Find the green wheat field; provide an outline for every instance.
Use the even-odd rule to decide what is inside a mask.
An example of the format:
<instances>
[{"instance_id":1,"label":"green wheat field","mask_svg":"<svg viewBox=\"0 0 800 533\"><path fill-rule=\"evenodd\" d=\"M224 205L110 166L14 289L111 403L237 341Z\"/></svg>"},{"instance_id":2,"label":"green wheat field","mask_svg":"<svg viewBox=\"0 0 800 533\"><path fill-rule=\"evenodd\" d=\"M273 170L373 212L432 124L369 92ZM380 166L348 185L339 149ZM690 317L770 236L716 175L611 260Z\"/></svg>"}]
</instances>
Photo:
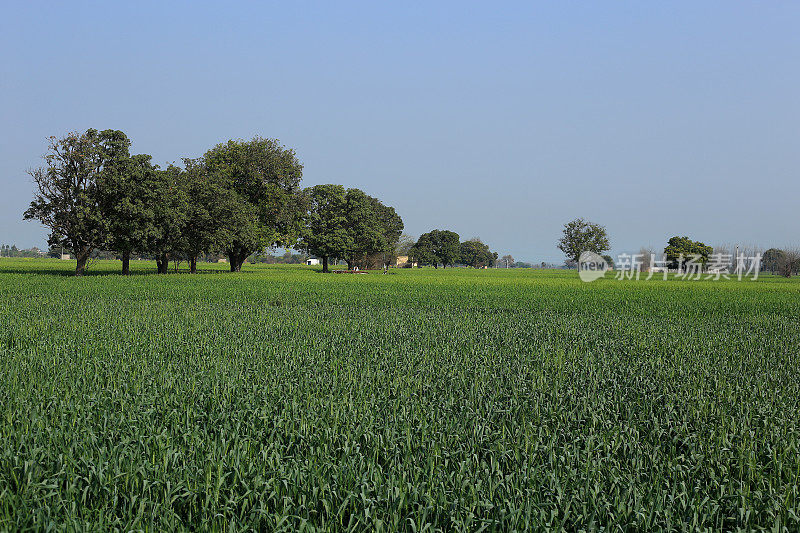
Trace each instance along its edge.
<instances>
[{"instance_id":1,"label":"green wheat field","mask_svg":"<svg viewBox=\"0 0 800 533\"><path fill-rule=\"evenodd\" d=\"M356 275L321 274L318 267L247 265L238 275L224 271L225 265L201 265L202 273L155 275L155 264L134 261L132 277L119 276L119 262L95 262L84 279L74 278L74 261L1 259L0 264L0 530L140 530L209 529L402 531L505 530L799 530L800 526L800 281L766 276L754 281L599 281L584 285L573 271L418 269Z\"/></svg>"}]
</instances>

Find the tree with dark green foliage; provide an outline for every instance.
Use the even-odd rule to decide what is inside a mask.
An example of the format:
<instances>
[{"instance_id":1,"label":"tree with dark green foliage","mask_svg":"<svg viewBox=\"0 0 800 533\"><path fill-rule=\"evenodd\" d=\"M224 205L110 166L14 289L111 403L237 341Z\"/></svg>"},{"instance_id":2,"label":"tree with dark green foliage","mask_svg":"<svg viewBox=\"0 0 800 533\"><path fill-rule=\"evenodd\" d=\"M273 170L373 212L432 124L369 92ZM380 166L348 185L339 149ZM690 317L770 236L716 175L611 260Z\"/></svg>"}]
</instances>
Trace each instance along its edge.
<instances>
[{"instance_id":1,"label":"tree with dark green foliage","mask_svg":"<svg viewBox=\"0 0 800 533\"><path fill-rule=\"evenodd\" d=\"M111 222L106 211L108 188L105 181L109 174L117 172L116 167L124 164L128 158L130 142L123 132L116 130L106 130L99 132L92 128L82 134L71 133L62 138L51 137L49 150L45 157L45 166L29 171L34 180L37 190L34 199L24 214L24 219L36 219L50 229L49 246L62 246L72 251L77 260L76 276L82 276L92 251L105 246L109 239Z\"/></svg>"},{"instance_id":2,"label":"tree with dark green foliage","mask_svg":"<svg viewBox=\"0 0 800 533\"><path fill-rule=\"evenodd\" d=\"M314 186L304 191L306 211L304 228L301 234L299 247L318 257L322 260L323 272L329 272L329 261L331 257L345 257L352 248L352 235L348 228L348 219L346 191L344 187L340 185L327 184Z\"/></svg>"},{"instance_id":3,"label":"tree with dark green foliage","mask_svg":"<svg viewBox=\"0 0 800 533\"><path fill-rule=\"evenodd\" d=\"M241 199L252 206L255 218L250 218L250 210L242 204L245 225L228 227L233 236L226 250L232 271L239 271L245 259L252 253L273 245L282 246L294 244L301 231L300 183L302 176L302 167L293 150L285 148L278 140L256 137L249 141L230 141L218 145L208 151L202 158L208 172L220 175L225 179L225 186L237 193Z\"/></svg>"},{"instance_id":4,"label":"tree with dark green foliage","mask_svg":"<svg viewBox=\"0 0 800 533\"><path fill-rule=\"evenodd\" d=\"M578 218L565 224L562 237L558 242L558 247L566 256L567 261L571 261L577 263L582 253L588 251L601 255L610 248L610 244L605 227L595 223L590 222L582 218Z\"/></svg>"},{"instance_id":5,"label":"tree with dark green foliage","mask_svg":"<svg viewBox=\"0 0 800 533\"><path fill-rule=\"evenodd\" d=\"M438 229L421 235L417 242L413 248L412 255L413 259L421 265L433 265L436 269L440 263L445 268L449 265L455 264L459 259L461 250L460 247L460 239L457 233L451 231Z\"/></svg>"},{"instance_id":6,"label":"tree with dark green foliage","mask_svg":"<svg viewBox=\"0 0 800 533\"><path fill-rule=\"evenodd\" d=\"M340 185L327 184L315 186L304 191L303 202L306 207L305 223L300 242L300 248L319 257L323 263L323 272L328 272L328 262L331 257L344 258L350 270L357 266L367 268L379 254L379 262L389 261L403 229L403 221L392 207L386 206L379 200L356 188L346 189Z\"/></svg>"},{"instance_id":7,"label":"tree with dark green foliage","mask_svg":"<svg viewBox=\"0 0 800 533\"><path fill-rule=\"evenodd\" d=\"M346 262L349 270L363 262L367 255L380 251L386 247L384 236L372 198L359 189L351 188L346 190L345 199L345 205L347 224L347 230L350 236L350 247L346 254L342 257Z\"/></svg>"},{"instance_id":8,"label":"tree with dark green foliage","mask_svg":"<svg viewBox=\"0 0 800 533\"><path fill-rule=\"evenodd\" d=\"M393 207L385 205L378 199L370 196L369 198L382 238L379 248L371 252L372 255L381 254L384 268L394 257L396 249L404 228L404 224L402 218L398 215Z\"/></svg>"},{"instance_id":9,"label":"tree with dark green foliage","mask_svg":"<svg viewBox=\"0 0 800 533\"><path fill-rule=\"evenodd\" d=\"M768 271L773 274L779 271L782 262L785 256L785 252L782 250L774 248L770 248L763 253L761 265L763 270Z\"/></svg>"},{"instance_id":10,"label":"tree with dark green foliage","mask_svg":"<svg viewBox=\"0 0 800 533\"><path fill-rule=\"evenodd\" d=\"M158 169L151 161L151 156L141 154L132 156L123 165L119 165L115 172L110 173L106 181L107 189L105 210L110 221L110 238L107 246L120 254L122 261L122 275L128 275L130 271L130 259L132 253L146 250L149 242L155 239L158 230L155 217L159 200Z\"/></svg>"},{"instance_id":11,"label":"tree with dark green foliage","mask_svg":"<svg viewBox=\"0 0 800 533\"><path fill-rule=\"evenodd\" d=\"M417 240L415 244L409 249L409 258L411 263L417 263L418 266L431 265L438 269L438 259L435 253L429 234L422 234Z\"/></svg>"},{"instance_id":12,"label":"tree with dark green foliage","mask_svg":"<svg viewBox=\"0 0 800 533\"><path fill-rule=\"evenodd\" d=\"M479 238L474 238L460 244L460 255L459 262L465 265L477 268L489 267L494 266L498 256L497 252L491 252L488 245L484 244Z\"/></svg>"},{"instance_id":13,"label":"tree with dark green foliage","mask_svg":"<svg viewBox=\"0 0 800 533\"><path fill-rule=\"evenodd\" d=\"M153 227L148 236L144 251L156 257L157 269L159 273L167 273L171 253L175 259L181 246L181 236L187 220L187 208L189 200L186 190L181 185L183 178L184 171L173 165L169 165L164 171L153 166L152 183L155 200L152 206Z\"/></svg>"},{"instance_id":14,"label":"tree with dark green foliage","mask_svg":"<svg viewBox=\"0 0 800 533\"><path fill-rule=\"evenodd\" d=\"M713 248L698 241L693 241L686 236L681 237L675 236L669 239L668 244L664 250L667 262L669 268L675 269L684 270L686 263L691 260L703 266L707 264L709 257L713 252Z\"/></svg>"},{"instance_id":15,"label":"tree with dark green foliage","mask_svg":"<svg viewBox=\"0 0 800 533\"><path fill-rule=\"evenodd\" d=\"M179 247L189 263L190 273L196 273L198 257L204 253L216 253L227 249L231 244L234 234L231 228L237 226L239 218L247 218L247 210L252 210L236 192L226 187L223 180L217 175L209 172L200 160L184 160L186 170L181 175L183 179L181 185L187 197L186 218L181 234Z\"/></svg>"}]
</instances>

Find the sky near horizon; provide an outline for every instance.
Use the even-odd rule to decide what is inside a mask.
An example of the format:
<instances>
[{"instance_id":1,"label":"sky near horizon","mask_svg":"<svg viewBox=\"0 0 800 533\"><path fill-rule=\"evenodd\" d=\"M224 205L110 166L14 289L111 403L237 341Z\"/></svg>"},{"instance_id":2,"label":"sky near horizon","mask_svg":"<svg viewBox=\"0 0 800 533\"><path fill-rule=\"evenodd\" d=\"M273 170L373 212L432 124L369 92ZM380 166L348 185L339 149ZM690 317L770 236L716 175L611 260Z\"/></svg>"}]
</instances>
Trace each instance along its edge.
<instances>
[{"instance_id":1,"label":"sky near horizon","mask_svg":"<svg viewBox=\"0 0 800 533\"><path fill-rule=\"evenodd\" d=\"M6 2L0 29L0 243L45 247L47 229L21 217L34 192L27 169L41 164L49 136L90 128L123 130L132 140L132 153L149 153L159 165L200 155L213 145L231 138L272 137L295 149L304 167L303 186L332 182L359 188L395 207L413 236L435 228L456 230L463 239L479 236L496 251L526 261L563 261L556 245L563 223L580 216L607 226L614 253L664 246L669 237L684 234L708 244L735 243L777 246L800 244L800 4L788 2L509 2L505 3L265 2Z\"/></svg>"}]
</instances>

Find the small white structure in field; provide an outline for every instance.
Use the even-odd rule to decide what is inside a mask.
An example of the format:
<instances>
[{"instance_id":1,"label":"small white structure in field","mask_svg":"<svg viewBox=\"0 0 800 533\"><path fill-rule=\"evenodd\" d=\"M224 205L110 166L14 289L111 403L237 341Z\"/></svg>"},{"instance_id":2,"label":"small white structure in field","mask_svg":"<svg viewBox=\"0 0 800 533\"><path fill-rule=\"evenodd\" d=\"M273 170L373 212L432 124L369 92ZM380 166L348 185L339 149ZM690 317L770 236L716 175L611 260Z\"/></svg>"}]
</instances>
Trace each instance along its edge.
<instances>
[{"instance_id":1,"label":"small white structure in field","mask_svg":"<svg viewBox=\"0 0 800 533\"><path fill-rule=\"evenodd\" d=\"M60 257L61 260L70 260L70 254L68 253L62 253Z\"/></svg>"},{"instance_id":2,"label":"small white structure in field","mask_svg":"<svg viewBox=\"0 0 800 533\"><path fill-rule=\"evenodd\" d=\"M217 259L217 263L227 263L228 261L226 257L220 257Z\"/></svg>"},{"instance_id":3,"label":"small white structure in field","mask_svg":"<svg viewBox=\"0 0 800 533\"><path fill-rule=\"evenodd\" d=\"M306 260L306 265L312 266L314 265L318 265L320 264L320 260L317 258L310 258Z\"/></svg>"}]
</instances>

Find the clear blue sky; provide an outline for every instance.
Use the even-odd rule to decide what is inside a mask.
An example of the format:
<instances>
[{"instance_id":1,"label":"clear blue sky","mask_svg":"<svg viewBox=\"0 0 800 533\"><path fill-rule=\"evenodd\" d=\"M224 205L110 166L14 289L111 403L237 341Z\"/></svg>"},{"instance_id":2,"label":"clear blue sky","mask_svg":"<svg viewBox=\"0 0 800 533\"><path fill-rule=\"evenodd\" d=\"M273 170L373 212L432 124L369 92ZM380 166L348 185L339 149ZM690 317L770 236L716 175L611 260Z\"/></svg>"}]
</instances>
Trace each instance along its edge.
<instances>
[{"instance_id":1,"label":"clear blue sky","mask_svg":"<svg viewBox=\"0 0 800 533\"><path fill-rule=\"evenodd\" d=\"M555 246L562 224L579 215L607 226L615 253L648 245L663 247L670 235L685 234L708 243L792 244L800 242L800 4L789 2L671 2L365 3L34 2L5 2L0 26L0 242L44 246L46 231L36 223L20 220L34 190L25 169L39 165L49 136L92 127L122 129L132 138L134 153L150 153L159 164L200 155L214 144L232 138L275 137L296 150L305 167L303 185L334 182L363 189L397 208L413 236L434 228L452 229L465 238L479 236L496 251L531 261L562 259Z\"/></svg>"}]
</instances>

